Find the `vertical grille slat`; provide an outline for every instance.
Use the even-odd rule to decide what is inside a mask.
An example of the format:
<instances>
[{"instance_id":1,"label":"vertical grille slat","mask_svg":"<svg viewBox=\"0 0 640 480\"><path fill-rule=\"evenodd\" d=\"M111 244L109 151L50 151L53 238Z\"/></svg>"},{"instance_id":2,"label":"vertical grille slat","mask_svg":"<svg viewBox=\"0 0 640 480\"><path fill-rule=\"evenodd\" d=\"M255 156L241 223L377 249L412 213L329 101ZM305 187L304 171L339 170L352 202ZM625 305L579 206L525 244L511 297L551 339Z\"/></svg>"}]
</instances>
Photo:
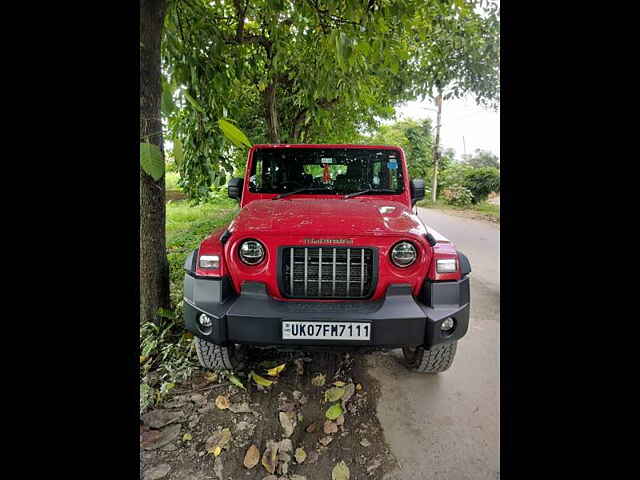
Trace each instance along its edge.
<instances>
[{"instance_id":1,"label":"vertical grille slat","mask_svg":"<svg viewBox=\"0 0 640 480\"><path fill-rule=\"evenodd\" d=\"M347 249L347 257L346 264L347 262L346 269L346 296L350 296L350 291L351 287L350 280L350 266L351 268L350 261L350 255L351 249Z\"/></svg>"},{"instance_id":2,"label":"vertical grille slat","mask_svg":"<svg viewBox=\"0 0 640 480\"><path fill-rule=\"evenodd\" d=\"M308 270L308 250L309 249L305 248L304 253L304 296L307 296L307 290Z\"/></svg>"},{"instance_id":3,"label":"vertical grille slat","mask_svg":"<svg viewBox=\"0 0 640 480\"><path fill-rule=\"evenodd\" d=\"M280 269L283 275L281 285L283 295L290 298L365 298L371 295L377 274L374 270L374 249L363 247L333 247L329 249L321 247L284 247L281 257Z\"/></svg>"},{"instance_id":4,"label":"vertical grille slat","mask_svg":"<svg viewBox=\"0 0 640 480\"><path fill-rule=\"evenodd\" d=\"M366 269L365 268L365 264L364 249L362 249L361 251L361 255L360 282L360 296L363 296L364 290L365 273Z\"/></svg>"}]
</instances>

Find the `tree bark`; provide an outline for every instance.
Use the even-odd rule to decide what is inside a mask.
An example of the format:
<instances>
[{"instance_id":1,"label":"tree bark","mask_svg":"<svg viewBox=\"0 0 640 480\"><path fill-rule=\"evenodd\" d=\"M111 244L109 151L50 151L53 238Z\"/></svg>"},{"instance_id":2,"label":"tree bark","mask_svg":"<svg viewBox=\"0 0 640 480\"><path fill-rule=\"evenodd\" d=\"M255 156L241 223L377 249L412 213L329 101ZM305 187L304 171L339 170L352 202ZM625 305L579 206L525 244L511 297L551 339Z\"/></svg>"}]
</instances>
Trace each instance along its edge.
<instances>
[{"instance_id":1,"label":"tree bark","mask_svg":"<svg viewBox=\"0 0 640 480\"><path fill-rule=\"evenodd\" d=\"M157 182L140 168L140 322L154 321L159 308L170 308L169 281L169 268L166 255L165 234L165 195L164 176ZM163 152L162 126L160 117L161 90L160 47L163 25L166 8L166 0L140 0L140 141L156 144Z\"/></svg>"},{"instance_id":2,"label":"tree bark","mask_svg":"<svg viewBox=\"0 0 640 480\"><path fill-rule=\"evenodd\" d=\"M434 152L433 156L434 160L434 167L432 183L432 202L436 202L437 196L437 181L439 162L440 148L439 150L440 132L441 117L442 101L442 93L440 92L436 99L436 103L438 108L437 113L436 133L436 137L434 145Z\"/></svg>"},{"instance_id":3,"label":"tree bark","mask_svg":"<svg viewBox=\"0 0 640 480\"><path fill-rule=\"evenodd\" d=\"M279 126L276 101L276 82L274 81L265 89L264 96L265 112L267 123L267 133L269 138L269 142L273 144L280 144Z\"/></svg>"}]
</instances>

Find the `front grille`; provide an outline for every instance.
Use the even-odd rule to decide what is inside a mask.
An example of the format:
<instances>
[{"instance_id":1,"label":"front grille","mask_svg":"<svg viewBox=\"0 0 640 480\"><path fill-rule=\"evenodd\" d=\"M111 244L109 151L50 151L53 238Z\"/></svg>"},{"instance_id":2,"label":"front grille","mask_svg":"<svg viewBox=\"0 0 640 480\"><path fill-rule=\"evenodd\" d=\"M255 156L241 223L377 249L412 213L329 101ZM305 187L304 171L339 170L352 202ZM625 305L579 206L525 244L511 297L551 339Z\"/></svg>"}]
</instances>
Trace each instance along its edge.
<instances>
[{"instance_id":1,"label":"front grille","mask_svg":"<svg viewBox=\"0 0 640 480\"><path fill-rule=\"evenodd\" d=\"M281 285L284 296L291 298L365 298L371 295L375 286L374 251L370 248L324 247L284 247L282 251L281 259L282 277Z\"/></svg>"}]
</instances>

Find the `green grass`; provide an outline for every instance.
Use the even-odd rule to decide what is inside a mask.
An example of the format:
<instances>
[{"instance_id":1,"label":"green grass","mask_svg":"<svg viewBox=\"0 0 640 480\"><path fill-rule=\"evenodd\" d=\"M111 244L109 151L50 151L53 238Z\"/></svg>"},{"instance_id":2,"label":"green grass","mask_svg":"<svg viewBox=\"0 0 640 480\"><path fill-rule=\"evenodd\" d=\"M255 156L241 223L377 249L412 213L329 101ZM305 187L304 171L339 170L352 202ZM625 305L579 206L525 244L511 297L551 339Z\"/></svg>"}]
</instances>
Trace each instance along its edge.
<instances>
[{"instance_id":1,"label":"green grass","mask_svg":"<svg viewBox=\"0 0 640 480\"><path fill-rule=\"evenodd\" d=\"M181 287L183 273L182 268L185 259L189 252L198 247L201 241L216 228L226 225L231 221L237 209L237 202L230 199L219 199L202 205L192 206L186 201L169 202L166 206L167 211L166 226L166 232L167 252L170 265L172 285L172 297L174 283L178 283Z\"/></svg>"},{"instance_id":2,"label":"green grass","mask_svg":"<svg viewBox=\"0 0 640 480\"><path fill-rule=\"evenodd\" d=\"M179 178L179 174L176 172L166 172L165 177L165 189L168 190L179 190L178 183Z\"/></svg>"},{"instance_id":3,"label":"green grass","mask_svg":"<svg viewBox=\"0 0 640 480\"><path fill-rule=\"evenodd\" d=\"M442 200L437 200L435 203L430 200L423 200L418 202L418 206L428 208L434 208L444 210L475 212L490 219L500 222L500 206L498 205L491 204L485 201L468 207L459 207L447 204Z\"/></svg>"},{"instance_id":4,"label":"green grass","mask_svg":"<svg viewBox=\"0 0 640 480\"><path fill-rule=\"evenodd\" d=\"M172 201L166 204L166 231L167 253L170 270L170 287L172 308L170 312L165 312L159 322L142 324L140 331L141 362L140 377L140 413L151 407L161 405L170 389L178 382L186 381L197 366L197 360L193 347L190 333L185 331L182 319L184 264L186 256L199 245L203 239L218 227L228 225L237 210L237 203L230 199L216 199L203 205L190 206L188 201ZM155 375L159 381L158 387L147 375Z\"/></svg>"}]
</instances>

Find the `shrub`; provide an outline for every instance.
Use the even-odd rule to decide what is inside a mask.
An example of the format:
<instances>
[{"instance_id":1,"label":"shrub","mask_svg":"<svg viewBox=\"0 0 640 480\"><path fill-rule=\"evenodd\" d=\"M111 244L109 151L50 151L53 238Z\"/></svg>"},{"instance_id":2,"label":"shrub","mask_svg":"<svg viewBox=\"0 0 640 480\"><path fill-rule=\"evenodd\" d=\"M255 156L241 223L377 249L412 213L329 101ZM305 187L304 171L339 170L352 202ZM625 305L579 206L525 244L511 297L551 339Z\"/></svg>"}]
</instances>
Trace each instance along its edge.
<instances>
[{"instance_id":1,"label":"shrub","mask_svg":"<svg viewBox=\"0 0 640 480\"><path fill-rule=\"evenodd\" d=\"M473 193L463 186L459 185L452 185L443 190L442 196L448 204L463 207L469 206L473 201Z\"/></svg>"},{"instance_id":2,"label":"shrub","mask_svg":"<svg viewBox=\"0 0 640 480\"><path fill-rule=\"evenodd\" d=\"M491 167L484 167L480 168L474 168L465 172L462 185L468 189L473 194L473 203L475 204L487 199L488 195L492 192L499 192L500 188L500 174L498 169Z\"/></svg>"},{"instance_id":3,"label":"shrub","mask_svg":"<svg viewBox=\"0 0 640 480\"><path fill-rule=\"evenodd\" d=\"M440 194L450 187L464 185L465 174L474 168L466 164L458 162L454 162L446 168L439 170L438 177L438 194Z\"/></svg>"}]
</instances>

